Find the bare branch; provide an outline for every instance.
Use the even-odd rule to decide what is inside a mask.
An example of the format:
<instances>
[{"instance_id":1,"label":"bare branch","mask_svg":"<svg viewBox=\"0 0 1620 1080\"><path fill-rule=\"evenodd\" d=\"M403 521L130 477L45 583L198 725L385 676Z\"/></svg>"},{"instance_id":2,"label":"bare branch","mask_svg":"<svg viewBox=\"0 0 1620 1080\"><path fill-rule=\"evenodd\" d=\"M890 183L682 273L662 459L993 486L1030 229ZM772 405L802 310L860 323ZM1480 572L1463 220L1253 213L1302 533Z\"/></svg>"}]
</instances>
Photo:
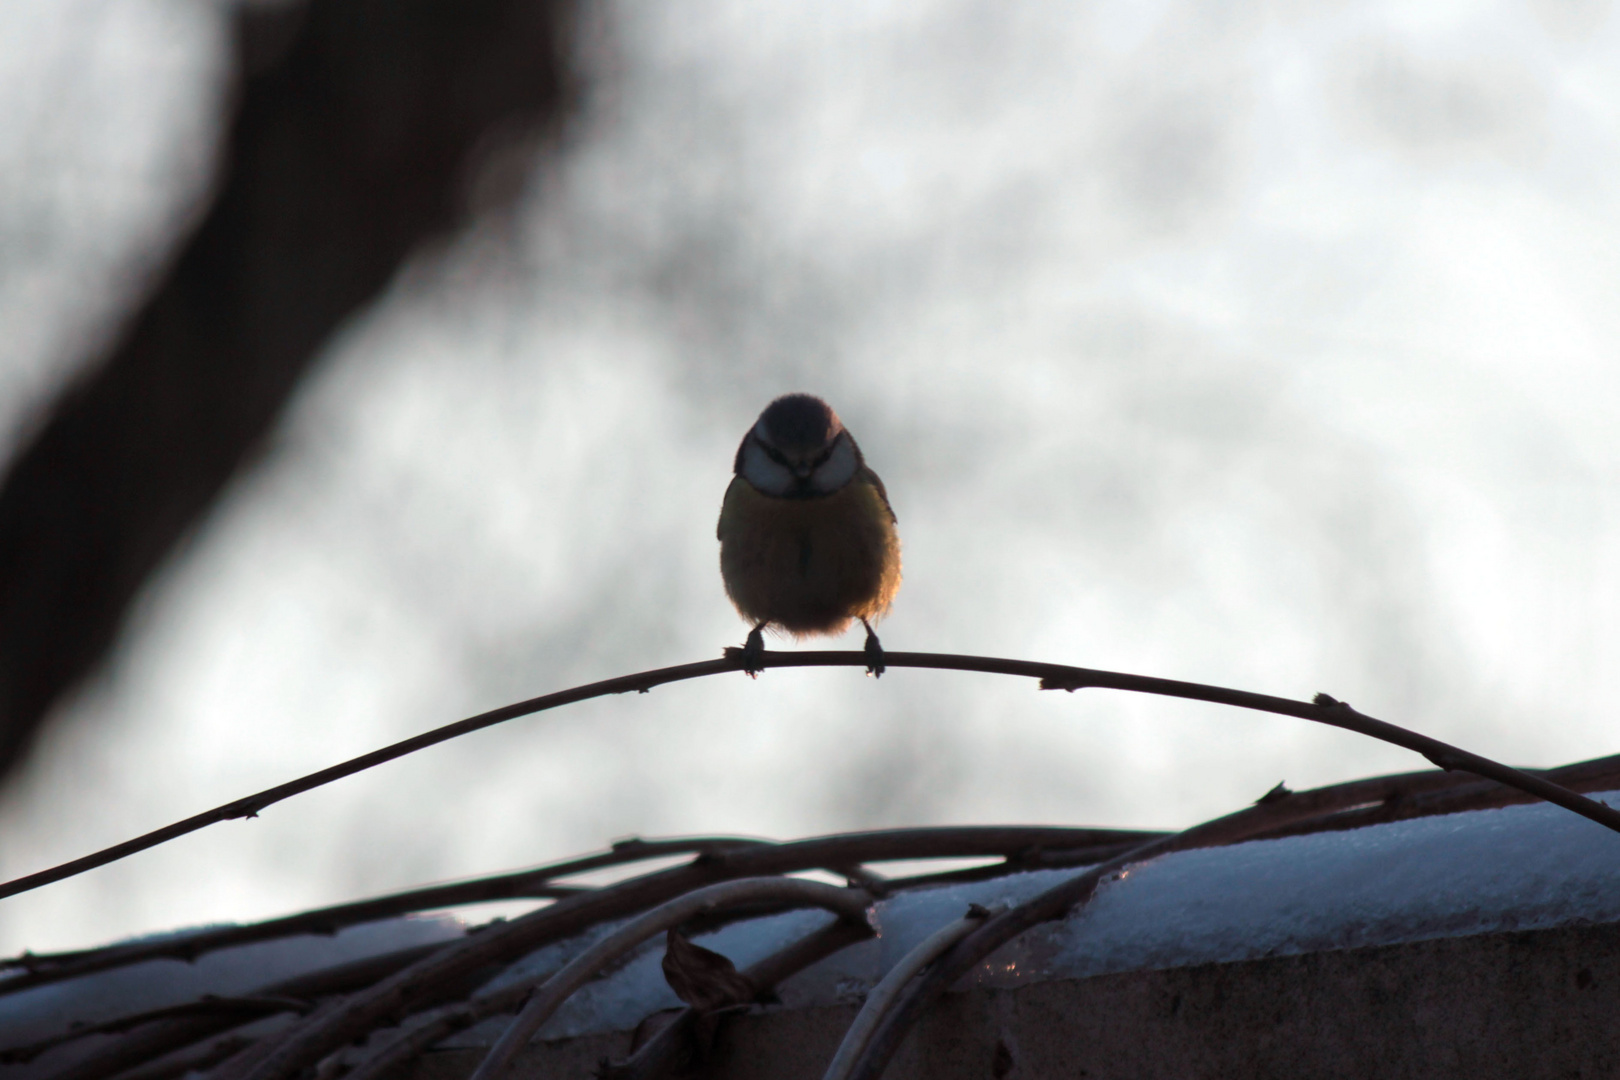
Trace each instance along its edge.
<instances>
[{"instance_id":1,"label":"bare branch","mask_svg":"<svg viewBox=\"0 0 1620 1080\"><path fill-rule=\"evenodd\" d=\"M1038 662L962 655L906 652L885 654L888 667L976 672L1039 678L1043 689L1107 688L1216 703L1294 717L1345 729L1418 752L1443 769L1469 771L1568 809L1619 832L1620 812L1552 782L1361 713L1322 693L1311 703L1202 684ZM612 694L647 691L660 685L742 670L741 649L727 649L725 659L663 668L588 684L510 705L459 721L219 807L98 852L0 885L0 899L32 890L134 854L221 821L254 816L275 803L439 743L522 716ZM850 651L765 652L763 667L868 667L866 654Z\"/></svg>"},{"instance_id":2,"label":"bare branch","mask_svg":"<svg viewBox=\"0 0 1620 1080\"><path fill-rule=\"evenodd\" d=\"M206 995L194 1001L147 1011L95 1024L80 1025L66 1032L28 1044L0 1050L0 1064L26 1063L48 1050L83 1037L100 1034L124 1033L140 1025L160 1020L208 1015L225 1017L233 1025L245 1018L257 1018L283 1012L307 1013L313 1005L307 1000L282 996L227 996Z\"/></svg>"},{"instance_id":3,"label":"bare branch","mask_svg":"<svg viewBox=\"0 0 1620 1080\"><path fill-rule=\"evenodd\" d=\"M807 880L777 877L761 877L733 881L696 890L656 907L592 946L542 985L476 1069L469 1080L495 1080L563 1002L613 960L640 946L645 941L704 912L762 899L787 900L797 904L822 906L850 922L865 923L872 898L862 890L835 887Z\"/></svg>"},{"instance_id":4,"label":"bare branch","mask_svg":"<svg viewBox=\"0 0 1620 1080\"><path fill-rule=\"evenodd\" d=\"M226 1015L176 1016L143 1024L124 1037L57 1072L51 1080L102 1080L241 1025L239 1018ZM441 945L420 945L377 956L369 957L272 983L254 991L255 996L310 998L359 990L437 951Z\"/></svg>"},{"instance_id":5,"label":"bare branch","mask_svg":"<svg viewBox=\"0 0 1620 1080\"><path fill-rule=\"evenodd\" d=\"M923 969L982 925L992 912L975 906L964 917L937 930L900 959L868 994L860 1011L848 1030L824 1075L824 1080L845 1080L860 1053L902 989Z\"/></svg>"},{"instance_id":6,"label":"bare branch","mask_svg":"<svg viewBox=\"0 0 1620 1080\"><path fill-rule=\"evenodd\" d=\"M1130 865L1179 850L1236 843L1271 833L1292 823L1322 816L1336 803L1343 807L1349 797L1386 785L1387 781L1365 781L1299 793L1283 791L1280 796L1264 798L1254 806L1148 843L1068 879L989 921L957 944L904 990L847 1074L847 1080L877 1080L909 1030L926 1008L960 977L1000 947L1040 923L1062 918L1090 900L1099 886Z\"/></svg>"},{"instance_id":7,"label":"bare branch","mask_svg":"<svg viewBox=\"0 0 1620 1080\"><path fill-rule=\"evenodd\" d=\"M26 954L0 963L0 969L15 968L26 972L0 981L0 996L86 974L159 958L192 960L217 949L299 934L333 934L348 926L410 913L493 900L516 898L559 898L582 891L582 887L551 885L553 879L592 870L677 854L713 852L765 842L740 838L676 838L652 842L636 839L615 843L611 851L524 871L425 888L244 925L211 928L150 941L53 954Z\"/></svg>"},{"instance_id":8,"label":"bare branch","mask_svg":"<svg viewBox=\"0 0 1620 1080\"><path fill-rule=\"evenodd\" d=\"M553 941L564 939L600 923L631 915L695 889L721 881L883 860L1004 853L1011 842L1022 839L1027 848L1030 829L962 829L954 844L946 844L945 830L899 830L818 838L720 853L561 900L550 906L443 946L408 968L351 995L340 1010L313 1015L278 1035L263 1057L220 1065L212 1080L230 1080L251 1072L254 1080L285 1080L384 1023L419 1009L425 999L445 1000L441 986L487 965L511 961Z\"/></svg>"},{"instance_id":9,"label":"bare branch","mask_svg":"<svg viewBox=\"0 0 1620 1080\"><path fill-rule=\"evenodd\" d=\"M872 928L838 919L744 970L743 975L763 995L792 975L849 946L872 937ZM604 1063L598 1074L600 1080L659 1080L677 1067L684 1055L692 1028L698 1018L696 1010L689 1008L683 1010L627 1059L617 1063ZM379 1080L375 1076L363 1080Z\"/></svg>"}]
</instances>

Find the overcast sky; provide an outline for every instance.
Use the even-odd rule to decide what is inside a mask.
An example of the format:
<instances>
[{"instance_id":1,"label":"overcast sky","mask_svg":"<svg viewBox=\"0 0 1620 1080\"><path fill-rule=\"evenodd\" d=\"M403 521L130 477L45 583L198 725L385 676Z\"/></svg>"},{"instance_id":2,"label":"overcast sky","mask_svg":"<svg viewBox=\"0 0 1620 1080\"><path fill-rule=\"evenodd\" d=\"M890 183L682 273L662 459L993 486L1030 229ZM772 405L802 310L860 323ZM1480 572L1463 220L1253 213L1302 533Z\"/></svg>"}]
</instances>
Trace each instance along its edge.
<instances>
[{"instance_id":1,"label":"overcast sky","mask_svg":"<svg viewBox=\"0 0 1620 1080\"><path fill-rule=\"evenodd\" d=\"M837 2L688 1L613 5L589 38L593 93L565 152L537 163L522 209L417 260L382 303L346 331L296 403L273 448L143 599L113 668L64 709L23 780L0 798L0 876L34 870L475 711L585 681L712 656L745 634L718 581L714 522L737 440L771 396L797 389L827 396L889 486L905 547L906 583L881 635L888 647L1017 656L1205 681L1299 698L1325 690L1370 713L1516 764L1551 765L1615 752L1620 651L1620 22L1605 3ZM1295 788L1425 765L1413 755L1294 720L1103 692L1044 694L1025 681L947 673L824 670L707 680L515 721L0 906L0 951L56 948L200 922L245 919L564 856L627 834L718 832L780 836L903 824L1016 822L1180 826L1236 808L1285 778ZM107 325L205 179L216 115L222 28L203 0L8 0L0 5L0 116L0 222L0 449Z\"/></svg>"}]
</instances>

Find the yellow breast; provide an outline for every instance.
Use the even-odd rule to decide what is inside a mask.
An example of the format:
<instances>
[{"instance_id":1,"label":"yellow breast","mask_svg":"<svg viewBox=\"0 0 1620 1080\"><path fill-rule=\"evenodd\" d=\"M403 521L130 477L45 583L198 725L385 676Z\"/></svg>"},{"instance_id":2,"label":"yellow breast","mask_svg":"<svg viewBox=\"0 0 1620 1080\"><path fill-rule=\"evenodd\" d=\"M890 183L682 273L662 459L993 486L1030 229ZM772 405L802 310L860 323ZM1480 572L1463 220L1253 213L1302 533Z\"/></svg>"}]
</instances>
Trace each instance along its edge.
<instances>
[{"instance_id":1,"label":"yellow breast","mask_svg":"<svg viewBox=\"0 0 1620 1080\"><path fill-rule=\"evenodd\" d=\"M854 618L877 619L889 609L901 582L900 546L892 513L878 486L862 475L831 495L805 499L764 496L740 476L733 479L724 498L718 529L721 569L727 594L745 619L768 623L795 635L841 633Z\"/></svg>"}]
</instances>

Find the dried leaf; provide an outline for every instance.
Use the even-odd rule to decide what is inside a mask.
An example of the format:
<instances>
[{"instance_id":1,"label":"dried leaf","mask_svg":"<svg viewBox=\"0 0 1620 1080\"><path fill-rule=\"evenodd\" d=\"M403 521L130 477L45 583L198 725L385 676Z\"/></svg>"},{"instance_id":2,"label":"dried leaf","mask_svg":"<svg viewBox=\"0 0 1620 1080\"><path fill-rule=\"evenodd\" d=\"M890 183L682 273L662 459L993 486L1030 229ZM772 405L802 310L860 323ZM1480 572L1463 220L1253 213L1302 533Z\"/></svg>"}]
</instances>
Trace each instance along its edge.
<instances>
[{"instance_id":1,"label":"dried leaf","mask_svg":"<svg viewBox=\"0 0 1620 1080\"><path fill-rule=\"evenodd\" d=\"M694 944L676 929L671 928L667 936L666 953L662 965L665 978L678 997L700 1013L708 1013L717 1009L753 1001L757 992L745 977L737 971L732 961L723 955Z\"/></svg>"}]
</instances>

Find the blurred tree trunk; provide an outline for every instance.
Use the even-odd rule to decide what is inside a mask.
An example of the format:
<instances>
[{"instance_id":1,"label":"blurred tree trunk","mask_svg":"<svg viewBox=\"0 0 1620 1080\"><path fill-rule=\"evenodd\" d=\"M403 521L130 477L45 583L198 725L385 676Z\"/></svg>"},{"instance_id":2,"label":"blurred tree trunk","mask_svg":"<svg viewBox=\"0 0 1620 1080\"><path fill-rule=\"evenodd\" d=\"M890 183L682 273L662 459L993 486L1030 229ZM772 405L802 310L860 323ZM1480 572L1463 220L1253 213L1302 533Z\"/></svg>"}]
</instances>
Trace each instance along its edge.
<instances>
[{"instance_id":1,"label":"blurred tree trunk","mask_svg":"<svg viewBox=\"0 0 1620 1080\"><path fill-rule=\"evenodd\" d=\"M311 0L306 5L251 6L236 17L240 80L213 203L104 361L57 399L33 441L22 448L0 486L0 777L16 766L54 702L92 669L113 644L132 598L260 447L313 359L343 321L380 294L415 245L454 226L465 204L470 155L516 129L555 133L575 98L572 70L573 0Z\"/></svg>"}]
</instances>

